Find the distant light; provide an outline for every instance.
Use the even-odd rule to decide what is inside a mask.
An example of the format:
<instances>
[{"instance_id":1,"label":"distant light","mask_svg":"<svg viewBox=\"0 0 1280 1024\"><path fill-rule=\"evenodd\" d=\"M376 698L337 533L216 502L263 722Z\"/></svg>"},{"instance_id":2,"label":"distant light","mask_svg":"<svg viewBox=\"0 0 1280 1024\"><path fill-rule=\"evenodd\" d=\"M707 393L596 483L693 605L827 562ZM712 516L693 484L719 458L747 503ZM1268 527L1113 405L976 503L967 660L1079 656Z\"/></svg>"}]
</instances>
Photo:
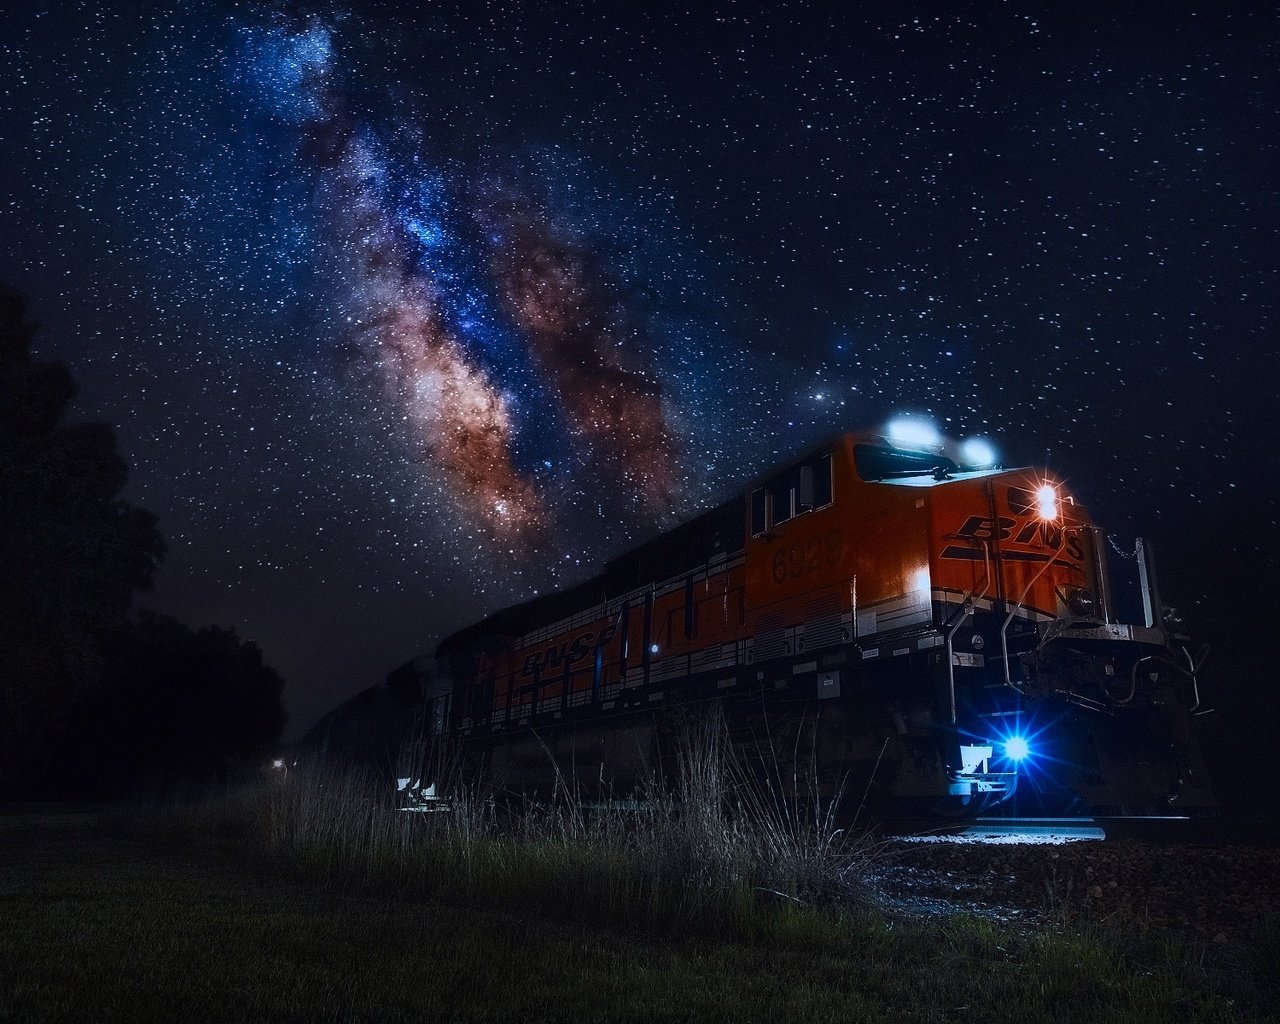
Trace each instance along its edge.
<instances>
[{"instance_id":1,"label":"distant light","mask_svg":"<svg viewBox=\"0 0 1280 1024\"><path fill-rule=\"evenodd\" d=\"M1036 500L1039 517L1043 520L1054 520L1058 518L1059 502L1057 489L1051 485L1046 483L1040 486L1036 492Z\"/></svg>"},{"instance_id":2,"label":"distant light","mask_svg":"<svg viewBox=\"0 0 1280 1024\"><path fill-rule=\"evenodd\" d=\"M907 418L900 418L889 422L886 429L889 440L897 446L928 447L938 445L941 439L939 433L932 423L925 419Z\"/></svg>"},{"instance_id":3,"label":"distant light","mask_svg":"<svg viewBox=\"0 0 1280 1024\"><path fill-rule=\"evenodd\" d=\"M1015 736L1008 739L1004 745L1004 751L1006 756L1011 760L1015 762L1019 762L1027 758L1030 753L1030 748L1026 739L1019 736Z\"/></svg>"},{"instance_id":4,"label":"distant light","mask_svg":"<svg viewBox=\"0 0 1280 1024\"><path fill-rule=\"evenodd\" d=\"M962 443L960 452L963 464L967 466L978 467L987 467L995 465L998 457L995 450L991 444L982 438L969 438Z\"/></svg>"},{"instance_id":5,"label":"distant light","mask_svg":"<svg viewBox=\"0 0 1280 1024\"><path fill-rule=\"evenodd\" d=\"M278 758L273 760L272 765L274 769L282 769L284 766L284 760Z\"/></svg>"},{"instance_id":6,"label":"distant light","mask_svg":"<svg viewBox=\"0 0 1280 1024\"><path fill-rule=\"evenodd\" d=\"M660 648L658 644L655 643L650 646L650 653L655 654L659 653Z\"/></svg>"}]
</instances>

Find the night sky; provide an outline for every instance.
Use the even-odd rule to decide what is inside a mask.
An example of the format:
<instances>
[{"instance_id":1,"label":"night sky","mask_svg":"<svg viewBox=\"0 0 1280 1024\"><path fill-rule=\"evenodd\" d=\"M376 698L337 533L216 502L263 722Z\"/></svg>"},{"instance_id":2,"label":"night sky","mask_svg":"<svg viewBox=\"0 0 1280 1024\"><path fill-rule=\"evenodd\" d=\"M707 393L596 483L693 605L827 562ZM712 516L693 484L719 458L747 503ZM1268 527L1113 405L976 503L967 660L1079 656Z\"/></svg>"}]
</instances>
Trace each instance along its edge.
<instances>
[{"instance_id":1,"label":"night sky","mask_svg":"<svg viewBox=\"0 0 1280 1024\"><path fill-rule=\"evenodd\" d=\"M29 295L41 357L68 360L80 386L76 417L112 422L132 471L127 498L157 513L170 552L147 604L196 624L233 625L285 674L294 733L440 636L506 604L584 578L608 556L728 496L749 476L822 436L905 413L931 416L947 433L990 437L1009 463L1060 470L1105 527L1155 538L1166 599L1185 607L1193 630L1227 654L1218 688L1260 687L1276 646L1267 606L1279 566L1276 348L1280 203L1280 17L1258 4L1142 13L1069 5L1043 16L1009 4L943 5L862 15L849 5L696 5L684 12L632 4L353 4L347 7L60 3L0 14L0 279Z\"/></svg>"}]
</instances>

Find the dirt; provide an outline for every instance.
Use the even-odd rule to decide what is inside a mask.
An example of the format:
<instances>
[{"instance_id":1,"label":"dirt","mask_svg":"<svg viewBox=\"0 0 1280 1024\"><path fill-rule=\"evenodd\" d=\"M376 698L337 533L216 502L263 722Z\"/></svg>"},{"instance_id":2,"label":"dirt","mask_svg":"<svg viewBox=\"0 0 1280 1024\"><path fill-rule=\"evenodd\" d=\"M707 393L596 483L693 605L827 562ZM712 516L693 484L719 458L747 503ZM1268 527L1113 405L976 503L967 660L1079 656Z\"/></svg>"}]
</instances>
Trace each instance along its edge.
<instances>
[{"instance_id":1,"label":"dirt","mask_svg":"<svg viewBox=\"0 0 1280 1024\"><path fill-rule=\"evenodd\" d=\"M913 902L926 911L956 908L978 911L1000 919L1034 921L1054 918L1068 922L1106 921L1220 942L1249 937L1280 920L1280 848L1242 845L1219 846L1163 845L1133 840L988 845L958 842L914 842L891 840L885 844L879 882L890 899L908 910Z\"/></svg>"}]
</instances>

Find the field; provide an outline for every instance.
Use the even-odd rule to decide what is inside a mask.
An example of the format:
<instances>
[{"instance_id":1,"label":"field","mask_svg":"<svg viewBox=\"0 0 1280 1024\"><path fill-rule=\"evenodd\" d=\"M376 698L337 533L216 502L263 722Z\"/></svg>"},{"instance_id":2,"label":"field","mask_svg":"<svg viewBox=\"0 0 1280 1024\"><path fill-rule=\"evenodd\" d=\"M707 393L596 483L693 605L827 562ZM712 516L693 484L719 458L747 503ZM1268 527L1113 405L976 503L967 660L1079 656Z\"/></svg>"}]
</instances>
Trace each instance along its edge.
<instances>
[{"instance_id":1,"label":"field","mask_svg":"<svg viewBox=\"0 0 1280 1024\"><path fill-rule=\"evenodd\" d=\"M364 812L365 840L333 842L302 834L298 800L259 791L210 806L81 810L14 807L0 817L0 1020L382 1021L387 1020L748 1020L1219 1021L1262 1019L1276 986L1268 945L1204 943L1157 934L1136 941L1132 931L1040 915L1034 923L1004 923L973 913L913 914L891 909L873 885L796 872L770 889L740 863L737 886L696 878L676 885L663 871L689 873L698 857L720 857L679 844L683 861L661 869L627 860L636 838L601 844L599 832L570 822L495 838L431 837L388 853L379 829L425 829L391 812ZM862 877L873 870L876 850L858 845L850 862ZM358 813L354 801L337 801L342 814Z\"/></svg>"}]
</instances>

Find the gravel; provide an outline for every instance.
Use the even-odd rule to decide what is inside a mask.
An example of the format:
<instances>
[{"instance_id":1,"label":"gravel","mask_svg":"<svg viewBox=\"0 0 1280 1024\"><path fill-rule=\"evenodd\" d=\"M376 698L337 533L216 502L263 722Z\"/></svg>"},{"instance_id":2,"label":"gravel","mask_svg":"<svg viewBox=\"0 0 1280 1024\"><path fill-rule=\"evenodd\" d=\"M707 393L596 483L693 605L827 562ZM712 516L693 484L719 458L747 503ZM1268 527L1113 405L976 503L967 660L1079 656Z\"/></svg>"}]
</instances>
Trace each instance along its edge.
<instances>
[{"instance_id":1,"label":"gravel","mask_svg":"<svg viewBox=\"0 0 1280 1024\"><path fill-rule=\"evenodd\" d=\"M934 912L963 909L1010 921L1110 922L1222 943L1255 936L1261 927L1275 927L1280 913L1280 848L1242 845L1224 846L1164 845L1132 840L1081 841L1056 844L1028 843L918 842L887 840L878 881L891 903L902 909Z\"/></svg>"}]
</instances>

